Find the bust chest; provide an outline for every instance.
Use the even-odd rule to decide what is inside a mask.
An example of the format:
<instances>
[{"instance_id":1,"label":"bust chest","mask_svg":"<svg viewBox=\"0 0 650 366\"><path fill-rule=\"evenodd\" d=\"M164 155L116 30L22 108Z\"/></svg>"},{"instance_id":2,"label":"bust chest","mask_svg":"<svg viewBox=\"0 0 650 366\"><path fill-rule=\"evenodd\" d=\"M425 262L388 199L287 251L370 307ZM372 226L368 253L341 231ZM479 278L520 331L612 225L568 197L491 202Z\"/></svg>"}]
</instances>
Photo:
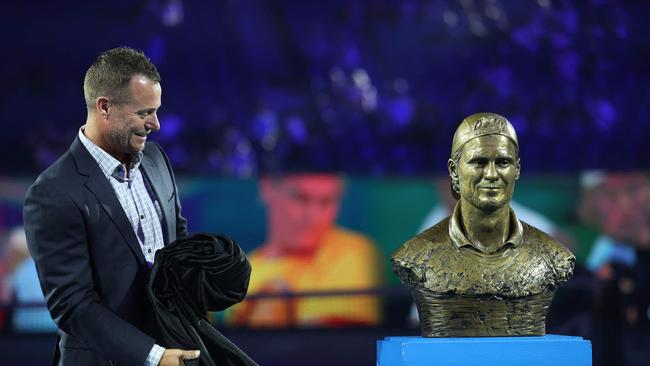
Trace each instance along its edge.
<instances>
[{"instance_id":1,"label":"bust chest","mask_svg":"<svg viewBox=\"0 0 650 366\"><path fill-rule=\"evenodd\" d=\"M421 263L423 277L420 285L430 291L441 294L461 294L474 296L485 295L492 295L511 298L541 293L554 283L554 270L547 260L547 255L541 251L535 243L523 242L517 247L508 244L494 254L486 255L468 246L457 248L449 243L431 246L426 260Z\"/></svg>"}]
</instances>

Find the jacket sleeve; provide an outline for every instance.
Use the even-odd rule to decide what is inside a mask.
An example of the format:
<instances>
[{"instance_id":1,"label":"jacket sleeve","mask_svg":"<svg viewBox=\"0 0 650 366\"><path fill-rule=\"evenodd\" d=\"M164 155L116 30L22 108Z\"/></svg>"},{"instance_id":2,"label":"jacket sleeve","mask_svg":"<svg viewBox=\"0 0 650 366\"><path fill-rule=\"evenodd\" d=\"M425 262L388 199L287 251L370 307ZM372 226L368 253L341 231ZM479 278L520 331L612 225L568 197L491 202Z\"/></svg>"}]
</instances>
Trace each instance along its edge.
<instances>
[{"instance_id":1,"label":"jacket sleeve","mask_svg":"<svg viewBox=\"0 0 650 366\"><path fill-rule=\"evenodd\" d=\"M87 230L82 211L69 195L60 188L61 183L40 178L27 192L24 210L24 220L29 250L35 261L40 283L51 315L59 328L80 340L90 349L105 358L117 361L121 364L136 365L143 364L154 343L154 340L115 314L103 305L94 287L88 244L86 240Z\"/></svg>"}]
</instances>

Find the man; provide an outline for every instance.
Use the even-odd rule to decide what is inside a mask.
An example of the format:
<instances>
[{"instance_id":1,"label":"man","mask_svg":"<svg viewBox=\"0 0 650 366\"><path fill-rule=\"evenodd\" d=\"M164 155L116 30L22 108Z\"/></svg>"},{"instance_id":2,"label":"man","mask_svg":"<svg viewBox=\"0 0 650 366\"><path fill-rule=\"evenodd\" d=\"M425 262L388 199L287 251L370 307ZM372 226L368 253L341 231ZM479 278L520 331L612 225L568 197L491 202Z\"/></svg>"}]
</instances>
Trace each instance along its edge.
<instances>
[{"instance_id":1,"label":"man","mask_svg":"<svg viewBox=\"0 0 650 366\"><path fill-rule=\"evenodd\" d=\"M433 337L531 335L544 335L544 319L555 289L571 275L575 259L567 249L546 234L519 220L509 205L521 167L518 152L518 141L513 127L503 116L490 113L480 113L469 116L462 121L454 136L448 167L453 193L458 201L451 216L446 218L405 243L393 256L394 269L404 284L412 289L420 315L423 336Z\"/></svg>"},{"instance_id":2,"label":"man","mask_svg":"<svg viewBox=\"0 0 650 366\"><path fill-rule=\"evenodd\" d=\"M156 328L146 292L146 282L156 251L177 238L187 235L186 220L182 216L176 185L169 161L159 145L146 141L149 134L160 129L157 112L161 105L160 74L142 52L127 48L115 48L102 53L87 71L84 81L84 94L88 111L87 120L68 151L40 175L27 193L24 210L24 220L29 249L34 259L50 313L58 327L54 365L181 365L184 359L198 358L198 352L163 348L155 344Z\"/></svg>"},{"instance_id":3,"label":"man","mask_svg":"<svg viewBox=\"0 0 650 366\"><path fill-rule=\"evenodd\" d=\"M261 197L267 207L268 240L248 257L253 268L248 295L301 292L355 291L372 289L380 285L377 250L371 241L364 236L335 226L343 190L343 182L337 175L328 173L295 173L277 177L265 177L261 179L260 186ZM378 299L369 295L350 295L346 296L309 296L294 298L263 298L247 300L234 307L231 317L233 323L239 325L274 327L291 326L334 326L378 323L380 315Z\"/></svg>"}]
</instances>

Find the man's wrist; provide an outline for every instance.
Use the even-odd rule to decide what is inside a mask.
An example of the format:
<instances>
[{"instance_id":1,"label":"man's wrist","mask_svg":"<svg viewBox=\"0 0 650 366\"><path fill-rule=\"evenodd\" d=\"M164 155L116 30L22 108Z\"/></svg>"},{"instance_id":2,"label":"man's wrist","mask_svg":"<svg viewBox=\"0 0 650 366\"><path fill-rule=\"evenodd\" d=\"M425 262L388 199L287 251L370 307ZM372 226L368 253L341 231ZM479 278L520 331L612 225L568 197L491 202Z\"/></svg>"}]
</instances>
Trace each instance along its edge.
<instances>
[{"instance_id":1,"label":"man's wrist","mask_svg":"<svg viewBox=\"0 0 650 366\"><path fill-rule=\"evenodd\" d=\"M144 364L144 366L158 366L163 355L166 349L166 348L160 346L156 344L154 344L151 349Z\"/></svg>"}]
</instances>

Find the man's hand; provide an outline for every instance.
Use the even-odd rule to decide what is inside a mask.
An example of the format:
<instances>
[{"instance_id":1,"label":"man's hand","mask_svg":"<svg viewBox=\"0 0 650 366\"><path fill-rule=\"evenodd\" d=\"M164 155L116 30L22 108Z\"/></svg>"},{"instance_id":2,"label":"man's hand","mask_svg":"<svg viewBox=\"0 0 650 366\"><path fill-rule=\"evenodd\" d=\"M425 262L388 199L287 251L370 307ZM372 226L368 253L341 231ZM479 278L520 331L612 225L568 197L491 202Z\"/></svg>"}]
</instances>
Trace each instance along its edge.
<instances>
[{"instance_id":1,"label":"man's hand","mask_svg":"<svg viewBox=\"0 0 650 366\"><path fill-rule=\"evenodd\" d=\"M183 366L184 364L183 360L192 360L198 358L200 354L200 350L195 350L187 351L189 350L171 349L166 349L164 352L159 364L159 366Z\"/></svg>"}]
</instances>

